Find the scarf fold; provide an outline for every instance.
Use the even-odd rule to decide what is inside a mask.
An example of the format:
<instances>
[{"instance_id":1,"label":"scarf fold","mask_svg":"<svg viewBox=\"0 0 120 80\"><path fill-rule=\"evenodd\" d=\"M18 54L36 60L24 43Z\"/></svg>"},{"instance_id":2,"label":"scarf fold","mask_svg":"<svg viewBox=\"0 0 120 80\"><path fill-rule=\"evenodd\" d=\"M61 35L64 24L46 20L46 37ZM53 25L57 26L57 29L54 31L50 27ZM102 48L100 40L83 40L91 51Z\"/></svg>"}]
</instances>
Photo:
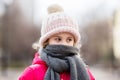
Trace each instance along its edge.
<instances>
[{"instance_id":1,"label":"scarf fold","mask_svg":"<svg viewBox=\"0 0 120 80\"><path fill-rule=\"evenodd\" d=\"M47 71L45 75L44 80L60 80L60 73L67 71L70 72L70 80L90 80L88 73L86 69L86 67L84 63L80 57L79 54L79 50L76 48L71 46L59 45L49 45L47 46L41 50L42 51L38 53L40 53L40 58L44 61L45 61L48 67Z\"/></svg>"}]
</instances>

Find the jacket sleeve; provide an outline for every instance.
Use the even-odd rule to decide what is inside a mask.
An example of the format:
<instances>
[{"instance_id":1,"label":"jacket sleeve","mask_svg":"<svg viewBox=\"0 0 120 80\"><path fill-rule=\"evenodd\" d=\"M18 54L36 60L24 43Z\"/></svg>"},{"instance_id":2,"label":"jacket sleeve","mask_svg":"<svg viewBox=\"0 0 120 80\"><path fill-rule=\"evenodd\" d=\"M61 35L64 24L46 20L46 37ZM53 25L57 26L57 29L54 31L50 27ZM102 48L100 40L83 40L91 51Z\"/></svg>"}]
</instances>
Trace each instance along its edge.
<instances>
[{"instance_id":1,"label":"jacket sleeve","mask_svg":"<svg viewBox=\"0 0 120 80\"><path fill-rule=\"evenodd\" d=\"M88 67L87 69L88 73L90 77L90 80L95 80L95 78L89 69Z\"/></svg>"},{"instance_id":2,"label":"jacket sleeve","mask_svg":"<svg viewBox=\"0 0 120 80\"><path fill-rule=\"evenodd\" d=\"M33 69L29 67L27 67L20 76L19 79L20 80L34 80L34 76Z\"/></svg>"}]
</instances>

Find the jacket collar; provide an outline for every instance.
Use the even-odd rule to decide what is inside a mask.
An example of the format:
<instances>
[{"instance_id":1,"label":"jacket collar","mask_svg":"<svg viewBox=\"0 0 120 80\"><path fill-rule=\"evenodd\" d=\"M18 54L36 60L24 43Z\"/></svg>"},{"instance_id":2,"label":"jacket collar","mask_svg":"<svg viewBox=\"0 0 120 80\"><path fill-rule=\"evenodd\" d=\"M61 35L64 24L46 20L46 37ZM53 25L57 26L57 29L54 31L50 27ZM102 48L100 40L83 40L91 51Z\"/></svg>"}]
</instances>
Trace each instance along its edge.
<instances>
[{"instance_id":1,"label":"jacket collar","mask_svg":"<svg viewBox=\"0 0 120 80\"><path fill-rule=\"evenodd\" d=\"M40 56L38 52L36 54L35 52L34 58L32 64L41 64L46 65L46 64L42 59L41 60L39 56Z\"/></svg>"}]
</instances>

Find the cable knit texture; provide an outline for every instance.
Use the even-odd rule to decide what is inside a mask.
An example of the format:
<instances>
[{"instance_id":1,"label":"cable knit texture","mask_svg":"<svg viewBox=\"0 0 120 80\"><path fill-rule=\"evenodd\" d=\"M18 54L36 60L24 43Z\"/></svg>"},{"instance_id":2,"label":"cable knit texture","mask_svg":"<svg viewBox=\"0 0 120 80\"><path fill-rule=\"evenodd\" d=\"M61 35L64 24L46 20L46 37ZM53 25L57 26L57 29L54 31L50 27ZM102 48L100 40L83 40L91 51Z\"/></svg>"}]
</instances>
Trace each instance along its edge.
<instances>
[{"instance_id":1,"label":"cable knit texture","mask_svg":"<svg viewBox=\"0 0 120 80\"><path fill-rule=\"evenodd\" d=\"M43 47L43 43L49 38L53 35L59 33L63 32L67 32L73 35L75 39L75 44L78 44L80 40L80 37L78 25L74 20L75 19L73 19L69 16L63 12L58 12L50 14L49 14L47 18L47 19L44 20L42 25L41 32L41 37L39 42L41 47L42 45Z\"/></svg>"}]
</instances>

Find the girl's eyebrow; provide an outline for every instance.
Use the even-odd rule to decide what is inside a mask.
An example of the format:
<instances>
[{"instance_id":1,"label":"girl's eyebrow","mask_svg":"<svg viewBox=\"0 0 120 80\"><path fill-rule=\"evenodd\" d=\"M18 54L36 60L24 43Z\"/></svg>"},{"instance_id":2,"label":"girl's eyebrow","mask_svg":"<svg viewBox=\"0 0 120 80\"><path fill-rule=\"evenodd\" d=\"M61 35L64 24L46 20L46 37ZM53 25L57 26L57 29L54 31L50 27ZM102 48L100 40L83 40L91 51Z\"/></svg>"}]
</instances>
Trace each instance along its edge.
<instances>
[{"instance_id":1,"label":"girl's eyebrow","mask_svg":"<svg viewBox=\"0 0 120 80\"><path fill-rule=\"evenodd\" d=\"M70 38L74 38L72 37L67 37Z\"/></svg>"},{"instance_id":2,"label":"girl's eyebrow","mask_svg":"<svg viewBox=\"0 0 120 80\"><path fill-rule=\"evenodd\" d=\"M60 36L52 36L55 37L62 37Z\"/></svg>"},{"instance_id":3,"label":"girl's eyebrow","mask_svg":"<svg viewBox=\"0 0 120 80\"><path fill-rule=\"evenodd\" d=\"M52 36L55 37L62 37L60 36ZM70 37L66 37L69 38L73 38L71 35Z\"/></svg>"},{"instance_id":4,"label":"girl's eyebrow","mask_svg":"<svg viewBox=\"0 0 120 80\"><path fill-rule=\"evenodd\" d=\"M74 37L71 36L69 37L66 38L73 38L74 40Z\"/></svg>"}]
</instances>

